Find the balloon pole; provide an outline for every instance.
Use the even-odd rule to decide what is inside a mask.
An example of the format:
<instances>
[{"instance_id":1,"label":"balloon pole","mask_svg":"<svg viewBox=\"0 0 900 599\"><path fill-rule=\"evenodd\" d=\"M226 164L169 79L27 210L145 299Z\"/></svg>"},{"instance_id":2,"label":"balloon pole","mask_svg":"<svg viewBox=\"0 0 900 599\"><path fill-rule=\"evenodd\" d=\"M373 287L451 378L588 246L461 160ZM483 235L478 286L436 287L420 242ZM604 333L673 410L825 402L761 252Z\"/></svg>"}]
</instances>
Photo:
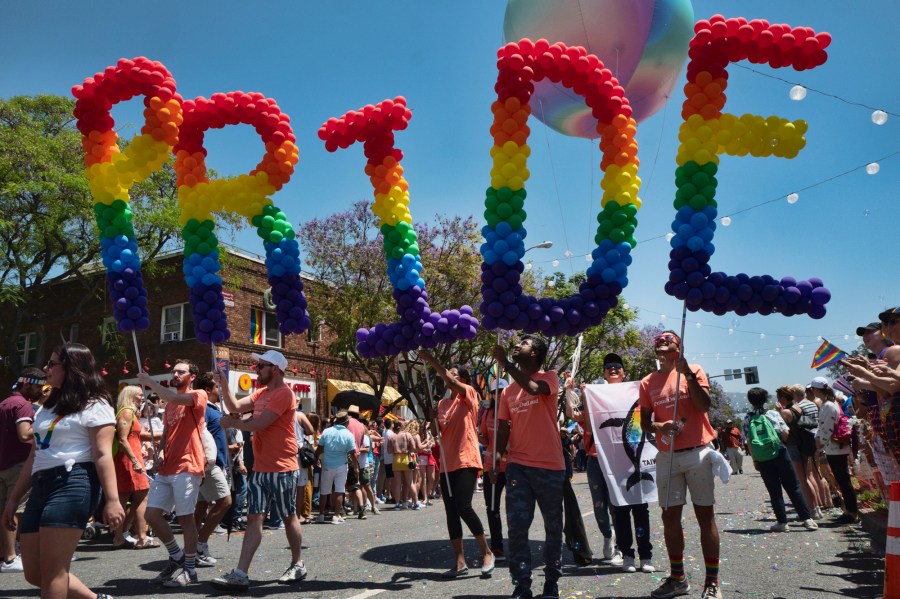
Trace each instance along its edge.
<instances>
[{"instance_id":1,"label":"balloon pole","mask_svg":"<svg viewBox=\"0 0 900 599\"><path fill-rule=\"evenodd\" d=\"M494 403L493 426L493 444L491 457L492 459L492 471L496 481L496 476L499 470L499 462L496 449L498 429L498 420L500 393L500 387L501 369L499 363L497 363L497 375L495 378ZM499 495L497 485L494 483L492 501L494 513L499 510ZM500 333L498 330L497 337L497 344L500 345Z\"/></svg>"},{"instance_id":2,"label":"balloon pole","mask_svg":"<svg viewBox=\"0 0 900 599\"><path fill-rule=\"evenodd\" d=\"M440 424L436 415L434 419L437 424L435 434L438 441L442 467L449 498L452 498L452 489L450 484L449 473L446 469L445 453L440 431ZM427 371L426 369L423 373L425 381L427 394L427 400L429 403L429 407L433 397L431 385ZM407 359L407 369L409 374L409 362Z\"/></svg>"},{"instance_id":3,"label":"balloon pole","mask_svg":"<svg viewBox=\"0 0 900 599\"><path fill-rule=\"evenodd\" d=\"M151 437L150 441L154 459L154 469L158 468L158 455L156 443L154 438L153 421L153 415L148 412L148 416L147 418L149 430ZM136 332L133 329L131 332L138 371L141 372L143 368L143 364L140 355L138 343L136 336ZM145 405L150 401L145 399Z\"/></svg>"},{"instance_id":4,"label":"balloon pole","mask_svg":"<svg viewBox=\"0 0 900 599\"><path fill-rule=\"evenodd\" d=\"M680 393L680 386L681 372L676 368L676 376L675 395L672 420L673 424L677 424L677 413L678 401ZM686 319L686 299L683 304L682 317L680 335L680 345L679 360L684 354L684 339ZM674 434L670 441L670 450L671 454L669 462L668 477L670 481L674 458ZM667 484L666 500L665 505L667 510L669 506L669 496L671 485Z\"/></svg>"}]
</instances>

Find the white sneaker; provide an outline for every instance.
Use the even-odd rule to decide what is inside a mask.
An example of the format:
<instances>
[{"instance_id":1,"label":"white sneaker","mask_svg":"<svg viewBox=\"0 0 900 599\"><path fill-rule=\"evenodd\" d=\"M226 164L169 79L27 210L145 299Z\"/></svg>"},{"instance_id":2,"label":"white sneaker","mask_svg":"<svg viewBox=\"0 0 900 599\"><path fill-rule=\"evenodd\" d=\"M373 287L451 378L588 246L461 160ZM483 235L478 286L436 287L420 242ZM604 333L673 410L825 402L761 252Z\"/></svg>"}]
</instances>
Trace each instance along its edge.
<instances>
[{"instance_id":1,"label":"white sneaker","mask_svg":"<svg viewBox=\"0 0 900 599\"><path fill-rule=\"evenodd\" d=\"M651 560L641 560L641 571L645 573L652 573L657 571Z\"/></svg>"},{"instance_id":2,"label":"white sneaker","mask_svg":"<svg viewBox=\"0 0 900 599\"><path fill-rule=\"evenodd\" d=\"M824 515L822 511L821 507L817 506L815 508L813 517L817 520L825 518L824 517Z\"/></svg>"},{"instance_id":3,"label":"white sneaker","mask_svg":"<svg viewBox=\"0 0 900 599\"><path fill-rule=\"evenodd\" d=\"M816 523L814 519L811 518L806 520L802 523L804 527L808 530L816 530L819 528L817 523Z\"/></svg>"},{"instance_id":4,"label":"white sneaker","mask_svg":"<svg viewBox=\"0 0 900 599\"><path fill-rule=\"evenodd\" d=\"M23 567L20 555L16 555L13 560L8 563L0 559L0 573L6 573L23 572Z\"/></svg>"},{"instance_id":5,"label":"white sneaker","mask_svg":"<svg viewBox=\"0 0 900 599\"><path fill-rule=\"evenodd\" d=\"M636 572L635 561L634 557L629 557L625 556L623 559L622 571L628 573L632 573Z\"/></svg>"},{"instance_id":6,"label":"white sneaker","mask_svg":"<svg viewBox=\"0 0 900 599\"><path fill-rule=\"evenodd\" d=\"M376 498L376 504L380 505L385 503L385 501L380 498Z\"/></svg>"},{"instance_id":7,"label":"white sneaker","mask_svg":"<svg viewBox=\"0 0 900 599\"><path fill-rule=\"evenodd\" d=\"M614 548L613 537L604 537L603 554L603 559L610 560L613 556L614 552Z\"/></svg>"},{"instance_id":8,"label":"white sneaker","mask_svg":"<svg viewBox=\"0 0 900 599\"><path fill-rule=\"evenodd\" d=\"M624 562L623 555L620 551L616 550L614 554L610 560L610 564L614 566L621 566Z\"/></svg>"},{"instance_id":9,"label":"white sneaker","mask_svg":"<svg viewBox=\"0 0 900 599\"><path fill-rule=\"evenodd\" d=\"M344 524L345 522L344 518L338 515L335 515L330 523L335 524Z\"/></svg>"},{"instance_id":10,"label":"white sneaker","mask_svg":"<svg viewBox=\"0 0 900 599\"><path fill-rule=\"evenodd\" d=\"M786 523L777 522L770 527L770 531L775 532L789 532L788 524Z\"/></svg>"}]
</instances>

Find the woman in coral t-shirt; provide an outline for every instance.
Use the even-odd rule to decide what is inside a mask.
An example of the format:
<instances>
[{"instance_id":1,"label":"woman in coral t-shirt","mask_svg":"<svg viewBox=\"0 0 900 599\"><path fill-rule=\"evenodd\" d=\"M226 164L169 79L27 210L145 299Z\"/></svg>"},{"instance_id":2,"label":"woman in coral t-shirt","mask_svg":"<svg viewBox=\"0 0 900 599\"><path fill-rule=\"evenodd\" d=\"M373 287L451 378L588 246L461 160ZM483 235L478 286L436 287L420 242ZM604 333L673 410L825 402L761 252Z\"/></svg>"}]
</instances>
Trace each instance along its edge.
<instances>
[{"instance_id":1,"label":"woman in coral t-shirt","mask_svg":"<svg viewBox=\"0 0 900 599\"><path fill-rule=\"evenodd\" d=\"M456 367L445 369L428 351L420 351L418 355L432 366L451 391L452 397L439 401L437 418L444 450L440 482L443 497L449 535L456 559L455 566L443 574L444 578L454 578L468 573L463 548L461 520L465 522L470 531L479 543L483 557L481 572L486 575L494 570L494 556L486 540L484 529L478 516L472 507L472 499L478 474L482 467L476 427L476 416L478 408L478 396L471 384L471 376L466 368Z\"/></svg>"}]
</instances>

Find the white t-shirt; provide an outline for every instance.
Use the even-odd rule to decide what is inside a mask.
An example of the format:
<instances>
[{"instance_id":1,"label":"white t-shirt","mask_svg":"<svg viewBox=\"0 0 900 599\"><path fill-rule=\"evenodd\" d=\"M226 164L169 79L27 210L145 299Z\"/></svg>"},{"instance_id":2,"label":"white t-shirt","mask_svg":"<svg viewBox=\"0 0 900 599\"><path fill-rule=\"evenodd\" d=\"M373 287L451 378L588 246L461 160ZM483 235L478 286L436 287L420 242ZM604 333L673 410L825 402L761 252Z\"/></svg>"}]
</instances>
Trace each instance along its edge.
<instances>
[{"instance_id":1,"label":"white t-shirt","mask_svg":"<svg viewBox=\"0 0 900 599\"><path fill-rule=\"evenodd\" d=\"M57 419L57 415L52 409L40 408L35 415L34 425L35 451L32 473L64 465L68 471L76 463L93 461L89 429L106 425L115 425L115 411L106 401L90 401L83 411Z\"/></svg>"},{"instance_id":2,"label":"white t-shirt","mask_svg":"<svg viewBox=\"0 0 900 599\"><path fill-rule=\"evenodd\" d=\"M371 440L368 434L363 435L363 440L358 457L358 464L361 469L367 468L369 461L369 456L371 445Z\"/></svg>"},{"instance_id":3,"label":"white t-shirt","mask_svg":"<svg viewBox=\"0 0 900 599\"><path fill-rule=\"evenodd\" d=\"M385 430L381 447L382 451L382 463L386 465L392 465L393 459L393 453L390 453L388 440L395 435L390 429L385 429Z\"/></svg>"}]
</instances>

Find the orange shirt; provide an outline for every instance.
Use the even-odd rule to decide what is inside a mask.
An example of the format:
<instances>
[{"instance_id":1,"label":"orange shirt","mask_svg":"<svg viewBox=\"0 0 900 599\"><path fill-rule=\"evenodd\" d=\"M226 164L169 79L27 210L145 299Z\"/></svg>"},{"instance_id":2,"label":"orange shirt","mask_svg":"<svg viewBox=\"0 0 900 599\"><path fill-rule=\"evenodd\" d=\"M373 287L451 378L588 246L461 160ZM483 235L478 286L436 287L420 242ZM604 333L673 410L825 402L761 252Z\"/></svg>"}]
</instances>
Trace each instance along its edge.
<instances>
[{"instance_id":1,"label":"orange shirt","mask_svg":"<svg viewBox=\"0 0 900 599\"><path fill-rule=\"evenodd\" d=\"M478 408L478 395L474 388L464 384L465 395L457 394L450 398L443 399L438 403L437 414L438 423L441 429L441 439L444 449L444 459L441 464L441 472L450 472L464 468L482 468L482 464L477 436L476 419Z\"/></svg>"},{"instance_id":2,"label":"orange shirt","mask_svg":"<svg viewBox=\"0 0 900 599\"><path fill-rule=\"evenodd\" d=\"M487 437L487 442L483 460L485 470L491 470L493 466L494 439L495 435L494 424L494 408L489 408L483 412L480 428L480 432ZM505 472L508 458L504 455L501 459L498 470L498 472Z\"/></svg>"},{"instance_id":3,"label":"orange shirt","mask_svg":"<svg viewBox=\"0 0 900 599\"><path fill-rule=\"evenodd\" d=\"M709 421L707 413L697 411L690 398L687 379L682 375L678 394L677 419L685 424L682 432L674 437L674 450L686 449L710 443L717 435ZM639 400L641 409L652 409L654 421L661 422L672 420L674 409L675 388L677 371L673 369L668 375L658 372L653 372L642 379L640 385ZM699 385L708 391L709 383L706 374L698 364L689 364L690 369L695 373ZM672 451L666 435L656 434L657 448L661 451Z\"/></svg>"},{"instance_id":4,"label":"orange shirt","mask_svg":"<svg viewBox=\"0 0 900 599\"><path fill-rule=\"evenodd\" d=\"M275 389L261 388L251 395L254 419L260 417L265 410L272 411L278 415L275 421L267 427L254 432L252 439L254 461L253 470L257 472L290 472L298 469L297 455L298 448L294 425L295 413L297 403L293 393L287 385Z\"/></svg>"},{"instance_id":5,"label":"orange shirt","mask_svg":"<svg viewBox=\"0 0 900 599\"><path fill-rule=\"evenodd\" d=\"M166 432L163 464L158 473L164 475L173 475L185 472L203 477L206 460L201 438L200 428L205 426L205 414L207 402L207 393L202 390L189 390L185 393L192 396L193 402L191 406L168 403L165 408L164 417Z\"/></svg>"},{"instance_id":6,"label":"orange shirt","mask_svg":"<svg viewBox=\"0 0 900 599\"><path fill-rule=\"evenodd\" d=\"M552 470L565 470L565 466L557 420L557 401L559 385L558 374L554 371L540 371L530 377L535 381L545 381L549 387L549 394L534 396L529 394L514 382L504 389L501 396L499 418L510 422L510 431L507 458L509 463Z\"/></svg>"}]
</instances>

